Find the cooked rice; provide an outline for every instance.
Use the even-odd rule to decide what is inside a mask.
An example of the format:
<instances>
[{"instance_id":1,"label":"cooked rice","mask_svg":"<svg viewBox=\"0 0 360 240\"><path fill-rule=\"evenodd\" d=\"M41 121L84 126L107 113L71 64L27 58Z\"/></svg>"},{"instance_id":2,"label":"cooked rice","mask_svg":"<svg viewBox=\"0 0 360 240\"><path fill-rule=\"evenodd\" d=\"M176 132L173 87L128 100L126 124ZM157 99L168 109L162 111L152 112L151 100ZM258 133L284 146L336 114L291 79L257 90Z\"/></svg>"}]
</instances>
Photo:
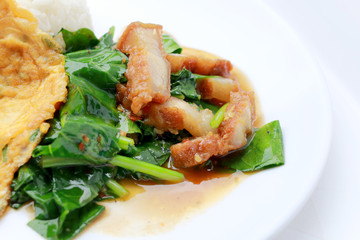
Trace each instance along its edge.
<instances>
[{"instance_id":1,"label":"cooked rice","mask_svg":"<svg viewBox=\"0 0 360 240\"><path fill-rule=\"evenodd\" d=\"M74 31L80 28L84 27L92 29L92 24L91 19L88 8L86 4L86 0L17 0L19 5L31 11L38 21L39 27L42 30L51 34L56 34L61 28L65 28L69 30Z\"/></svg>"}]
</instances>

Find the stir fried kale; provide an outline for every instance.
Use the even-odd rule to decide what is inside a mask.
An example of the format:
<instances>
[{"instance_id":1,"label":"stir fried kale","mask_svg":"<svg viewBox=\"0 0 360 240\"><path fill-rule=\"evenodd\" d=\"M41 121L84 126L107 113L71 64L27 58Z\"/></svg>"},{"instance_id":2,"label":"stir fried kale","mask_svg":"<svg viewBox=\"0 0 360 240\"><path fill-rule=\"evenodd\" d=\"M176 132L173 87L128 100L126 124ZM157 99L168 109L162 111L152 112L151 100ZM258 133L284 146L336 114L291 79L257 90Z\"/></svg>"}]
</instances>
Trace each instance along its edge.
<instances>
[{"instance_id":1,"label":"stir fried kale","mask_svg":"<svg viewBox=\"0 0 360 240\"><path fill-rule=\"evenodd\" d=\"M75 167L44 169L39 166L39 158L34 158L19 170L18 177L14 179L12 186L14 190L11 199L12 207L17 208L23 203L30 199L34 199L35 215L35 219L29 222L29 226L47 239L71 239L83 229L86 225L103 211L104 207L96 204L94 200L98 195L105 182L116 174L116 168L110 166L88 167Z\"/></svg>"},{"instance_id":2,"label":"stir fried kale","mask_svg":"<svg viewBox=\"0 0 360 240\"><path fill-rule=\"evenodd\" d=\"M119 81L126 69L127 58L123 53L111 49L112 44L105 35L98 43L102 43L94 49L82 50L66 54L66 59L65 68L70 80L69 89L69 94L67 102L60 112L59 117L61 125L57 138L49 144L38 146L34 152L34 157L41 156L58 158L66 164L66 158L71 159L87 160L95 164L104 164L117 154L121 149L119 142L121 140L118 135L119 114L116 108L115 90L115 86ZM80 36L84 37L78 30L75 35L70 37ZM87 46L82 47L92 48L90 40ZM65 42L68 42L66 36L64 36Z\"/></svg>"},{"instance_id":3,"label":"stir fried kale","mask_svg":"<svg viewBox=\"0 0 360 240\"><path fill-rule=\"evenodd\" d=\"M70 80L68 87L68 100L51 122L51 128L41 143L33 152L33 157L27 164L20 168L12 184L11 206L16 209L28 201L33 199L35 208L35 218L28 225L47 239L72 239L91 221L103 211L105 207L95 204L99 200L120 197L127 192L116 181L126 177L138 179L167 180L175 182L183 180L183 175L177 172L160 167L169 157L171 142L160 139L155 139L155 134L149 134L153 129L131 121L127 116L116 109L115 88L117 83L126 81L124 75L128 59L124 54L112 48L113 28L99 40L89 29L83 29L73 32L62 30L64 40L66 44L66 57L65 68ZM138 144L134 146L134 140L120 135L120 131L138 135ZM119 154L128 156L121 158Z\"/></svg>"},{"instance_id":4,"label":"stir fried kale","mask_svg":"<svg viewBox=\"0 0 360 240\"><path fill-rule=\"evenodd\" d=\"M116 84L126 82L125 73L128 60L126 55L113 48L114 27L98 40L90 29L81 29L75 32L71 32L65 29L61 30L66 46L66 57L65 68L69 77L68 98L66 103L49 123L51 127L39 146L34 150L32 159L25 165L20 168L12 183L11 206L17 209L30 200L34 200L35 218L28 225L46 239L58 239L65 240L73 238L105 209L96 202L106 199L120 197L128 191L119 184L118 180L129 177L137 180L142 179L157 181L164 180L174 182L182 181L185 177L180 173L161 167L170 157L170 147L190 136L188 132L182 130L177 136L167 132L160 136L156 135L153 127L147 126L141 121L132 121L124 113L117 111L115 95ZM258 130L248 145L242 149L224 157L230 160L220 162L223 166L244 171L264 169L284 164L282 136L279 122L275 121ZM184 69L171 75L171 95L195 104L201 109L207 108L216 113L220 107L203 100L196 90L196 81L204 77ZM166 53L181 53L182 49L170 35L164 34L163 39ZM126 132L127 136L121 135L120 132Z\"/></svg>"}]
</instances>

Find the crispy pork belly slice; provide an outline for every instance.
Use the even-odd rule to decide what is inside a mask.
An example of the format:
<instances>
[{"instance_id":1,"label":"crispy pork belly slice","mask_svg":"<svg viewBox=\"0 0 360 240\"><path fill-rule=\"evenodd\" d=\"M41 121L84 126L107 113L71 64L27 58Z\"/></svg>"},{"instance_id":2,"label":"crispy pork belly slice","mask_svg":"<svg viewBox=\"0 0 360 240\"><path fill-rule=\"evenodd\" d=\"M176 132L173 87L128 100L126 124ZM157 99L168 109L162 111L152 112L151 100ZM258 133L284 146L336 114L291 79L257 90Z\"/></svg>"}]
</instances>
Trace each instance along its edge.
<instances>
[{"instance_id":1,"label":"crispy pork belly slice","mask_svg":"<svg viewBox=\"0 0 360 240\"><path fill-rule=\"evenodd\" d=\"M186 129L189 133L196 137L203 136L210 132L214 132L216 130L210 127L210 122L213 117L213 113L207 109L201 110L199 111L196 106L191 105L183 100L174 97L170 97L168 101L162 104L158 104L152 103L147 106L145 115L146 117L144 123L153 126L157 129L163 131L169 131L176 134L180 130Z\"/></svg>"},{"instance_id":2,"label":"crispy pork belly slice","mask_svg":"<svg viewBox=\"0 0 360 240\"><path fill-rule=\"evenodd\" d=\"M255 121L254 100L253 93L245 92L231 92L230 103L226 110L224 119L220 126L216 134L209 133L207 136L195 138L191 140L186 140L181 143L175 144L170 148L174 166L180 168L191 167L202 163L208 160L212 156L223 155L229 152L229 151L237 149L245 145L247 141L247 136L252 130L254 119Z\"/></svg>"},{"instance_id":3,"label":"crispy pork belly slice","mask_svg":"<svg viewBox=\"0 0 360 240\"><path fill-rule=\"evenodd\" d=\"M255 120L255 113L254 96L253 92L248 92L242 91L240 92L232 92L230 98L230 103L228 106L224 115L224 119L220 125L218 129L218 133L225 142L229 144L229 151L232 150L237 149L245 145L247 141L247 135L252 132L253 124Z\"/></svg>"},{"instance_id":4,"label":"crispy pork belly slice","mask_svg":"<svg viewBox=\"0 0 360 240\"><path fill-rule=\"evenodd\" d=\"M181 143L174 145L170 148L174 166L178 168L183 168L195 166L200 164L208 160L211 156L225 154L228 147L225 141L223 141L219 135L210 133L208 135L190 140L185 140Z\"/></svg>"},{"instance_id":5,"label":"crispy pork belly slice","mask_svg":"<svg viewBox=\"0 0 360 240\"><path fill-rule=\"evenodd\" d=\"M170 64L166 58L166 53L163 46L162 35L162 26L153 24L146 24L139 22L134 22L128 26L122 35L117 45L117 49L129 55L129 60L125 75L128 80L127 87L128 97L131 102L131 109L134 114L138 114L141 109L149 102L164 103L170 96Z\"/></svg>"},{"instance_id":6,"label":"crispy pork belly slice","mask_svg":"<svg viewBox=\"0 0 360 240\"><path fill-rule=\"evenodd\" d=\"M230 77L230 72L232 69L232 65L229 60L217 59L213 59L201 56L186 55L176 54L168 54L167 59L171 65L171 73L177 72L185 68L194 73L204 75L214 75L226 77Z\"/></svg>"},{"instance_id":7,"label":"crispy pork belly slice","mask_svg":"<svg viewBox=\"0 0 360 240\"><path fill-rule=\"evenodd\" d=\"M216 99L225 102L229 102L230 100L230 93L235 91L239 91L240 87L238 81L229 78L217 77L208 77L210 78L206 78L198 80L196 90L201 94L201 98L204 99Z\"/></svg>"}]
</instances>

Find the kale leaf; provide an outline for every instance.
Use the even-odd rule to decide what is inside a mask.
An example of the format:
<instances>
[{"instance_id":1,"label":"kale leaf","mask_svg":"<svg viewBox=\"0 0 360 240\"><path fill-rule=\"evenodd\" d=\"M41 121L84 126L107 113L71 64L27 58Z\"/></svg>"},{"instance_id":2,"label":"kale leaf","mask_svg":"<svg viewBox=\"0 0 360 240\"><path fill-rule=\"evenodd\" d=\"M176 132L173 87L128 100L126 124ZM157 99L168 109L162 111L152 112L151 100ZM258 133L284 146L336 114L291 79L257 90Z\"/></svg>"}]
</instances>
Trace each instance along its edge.
<instances>
[{"instance_id":1,"label":"kale leaf","mask_svg":"<svg viewBox=\"0 0 360 240\"><path fill-rule=\"evenodd\" d=\"M171 89L170 91L171 95L181 99L197 100L201 100L200 99L201 96L196 92L196 82L195 78L192 73L188 70L184 69L176 73L172 74L171 75Z\"/></svg>"},{"instance_id":2,"label":"kale leaf","mask_svg":"<svg viewBox=\"0 0 360 240\"><path fill-rule=\"evenodd\" d=\"M169 54L174 53L181 54L182 50L181 46L177 43L171 35L167 34L164 34L162 35L163 39L163 43L166 53Z\"/></svg>"},{"instance_id":3,"label":"kale leaf","mask_svg":"<svg viewBox=\"0 0 360 240\"><path fill-rule=\"evenodd\" d=\"M98 44L99 42L95 35L91 30L86 28L82 28L74 32L72 32L63 28L59 31L62 33L62 36L66 45L66 52L71 52L80 50L84 49L88 49L92 48Z\"/></svg>"},{"instance_id":4,"label":"kale leaf","mask_svg":"<svg viewBox=\"0 0 360 240\"><path fill-rule=\"evenodd\" d=\"M244 172L251 171L260 170L269 168L279 166L284 164L284 159L283 138L281 129L279 121L274 121L265 125L255 133L249 145L247 145L244 149L236 151L227 155L223 157L223 161L221 161L221 165L234 169L240 170Z\"/></svg>"}]
</instances>

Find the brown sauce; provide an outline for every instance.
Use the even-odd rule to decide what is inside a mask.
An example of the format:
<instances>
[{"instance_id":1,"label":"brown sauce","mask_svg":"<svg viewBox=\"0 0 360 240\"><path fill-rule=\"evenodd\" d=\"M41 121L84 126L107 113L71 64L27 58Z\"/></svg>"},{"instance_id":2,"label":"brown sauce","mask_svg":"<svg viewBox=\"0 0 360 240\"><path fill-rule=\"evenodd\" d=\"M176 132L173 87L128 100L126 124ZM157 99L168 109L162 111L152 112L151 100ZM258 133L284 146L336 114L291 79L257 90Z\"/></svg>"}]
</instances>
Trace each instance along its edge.
<instances>
[{"instance_id":1,"label":"brown sauce","mask_svg":"<svg viewBox=\"0 0 360 240\"><path fill-rule=\"evenodd\" d=\"M130 181L120 183L130 191L135 190L136 194L132 194L129 201L106 202L100 203L106 207L105 212L91 224L88 229L93 232L99 232L112 235L119 237L136 237L163 233L171 230L179 223L201 213L209 207L220 200L238 186L240 182L247 178L245 174L238 172L226 177L214 178L197 184L187 181L181 183L170 185L139 185Z\"/></svg>"},{"instance_id":2,"label":"brown sauce","mask_svg":"<svg viewBox=\"0 0 360 240\"><path fill-rule=\"evenodd\" d=\"M120 182L130 193L127 197L116 201L108 201L100 203L106 207L106 211L89 226L90 231L113 235L119 237L136 237L163 233L171 230L179 223L194 216L203 212L212 205L221 200L251 174L246 174L239 172L230 172L223 169L212 169L204 168L198 169L191 168L187 169L176 169L184 174L186 181L176 184L169 184L159 185L143 182L137 182L130 180L124 180ZM234 77L239 80L243 90L248 91L254 91L252 85L243 73L235 67L232 71ZM255 94L256 111L257 119L255 123L255 127L262 127L264 120L258 98ZM213 58L218 58L217 56L203 51L189 48L184 48L182 53L186 54L201 55Z\"/></svg>"},{"instance_id":3,"label":"brown sauce","mask_svg":"<svg viewBox=\"0 0 360 240\"><path fill-rule=\"evenodd\" d=\"M177 171L183 173L185 177L186 181L192 182L194 184L200 184L204 181L207 181L231 176L234 172L235 171L228 171L224 169L218 168L213 169L201 168L200 169L194 168L185 168L183 169L177 169Z\"/></svg>"}]
</instances>

